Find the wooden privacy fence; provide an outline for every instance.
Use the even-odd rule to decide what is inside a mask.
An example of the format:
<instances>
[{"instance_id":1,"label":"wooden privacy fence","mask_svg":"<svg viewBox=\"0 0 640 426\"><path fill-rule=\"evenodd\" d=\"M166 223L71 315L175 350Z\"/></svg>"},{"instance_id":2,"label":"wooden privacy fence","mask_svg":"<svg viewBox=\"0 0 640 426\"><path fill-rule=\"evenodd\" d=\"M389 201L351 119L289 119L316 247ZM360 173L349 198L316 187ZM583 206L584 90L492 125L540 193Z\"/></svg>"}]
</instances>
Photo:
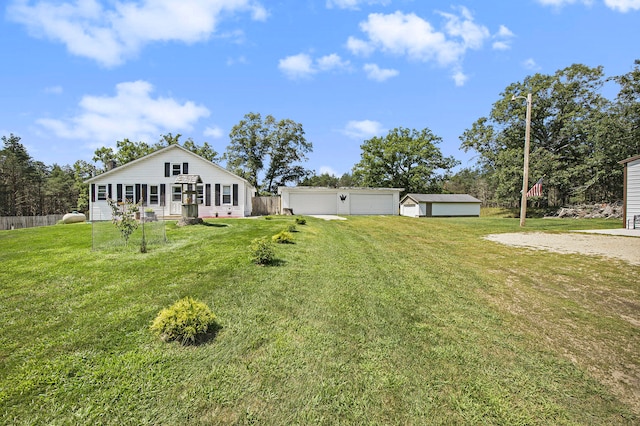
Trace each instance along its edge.
<instances>
[{"instance_id":1,"label":"wooden privacy fence","mask_svg":"<svg viewBox=\"0 0 640 426\"><path fill-rule=\"evenodd\" d=\"M252 216L273 215L280 214L280 196L264 196L260 197L252 197Z\"/></svg>"},{"instance_id":2,"label":"wooden privacy fence","mask_svg":"<svg viewBox=\"0 0 640 426\"><path fill-rule=\"evenodd\" d=\"M64 215L60 214L56 215L36 216L8 216L0 217L0 230L5 230L25 228L54 225L63 218Z\"/></svg>"}]
</instances>

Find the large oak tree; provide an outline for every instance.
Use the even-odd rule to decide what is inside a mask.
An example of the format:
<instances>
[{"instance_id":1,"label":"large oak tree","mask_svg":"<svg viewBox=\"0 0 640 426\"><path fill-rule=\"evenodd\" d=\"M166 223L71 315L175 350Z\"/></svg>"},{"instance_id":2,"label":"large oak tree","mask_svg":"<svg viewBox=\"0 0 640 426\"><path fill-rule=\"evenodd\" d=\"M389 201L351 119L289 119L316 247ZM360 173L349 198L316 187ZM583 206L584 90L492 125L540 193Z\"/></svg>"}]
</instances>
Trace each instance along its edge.
<instances>
[{"instance_id":1,"label":"large oak tree","mask_svg":"<svg viewBox=\"0 0 640 426\"><path fill-rule=\"evenodd\" d=\"M458 162L452 157L444 157L437 145L443 140L428 129L418 130L399 127L392 130L384 137L374 137L364 142L361 146L362 151L360 162L355 165L353 171L353 177L359 185L374 187L385 187L404 188L404 193L438 193L442 191L442 184L451 170Z\"/></svg>"},{"instance_id":2,"label":"large oak tree","mask_svg":"<svg viewBox=\"0 0 640 426\"><path fill-rule=\"evenodd\" d=\"M230 143L224 155L229 170L247 180L262 193L276 193L278 187L291 182L297 182L312 174L309 170L305 169L300 163L307 160L306 154L312 151L312 143L305 139L305 133L301 124L289 119L276 120L273 116L268 115L263 119L259 113L249 113L230 131Z\"/></svg>"}]
</instances>

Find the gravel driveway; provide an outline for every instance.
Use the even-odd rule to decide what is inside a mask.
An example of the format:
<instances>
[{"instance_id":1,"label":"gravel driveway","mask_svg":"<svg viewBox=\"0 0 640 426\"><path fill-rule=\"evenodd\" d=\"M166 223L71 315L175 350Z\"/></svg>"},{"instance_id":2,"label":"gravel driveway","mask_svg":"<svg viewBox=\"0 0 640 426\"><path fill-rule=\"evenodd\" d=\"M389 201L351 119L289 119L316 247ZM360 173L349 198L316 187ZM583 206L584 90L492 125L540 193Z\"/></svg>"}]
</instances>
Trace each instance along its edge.
<instances>
[{"instance_id":1,"label":"gravel driveway","mask_svg":"<svg viewBox=\"0 0 640 426\"><path fill-rule=\"evenodd\" d=\"M619 259L634 265L640 265L640 238L598 234L594 233L564 233L563 234L536 232L531 233L524 232L520 233L491 234L483 238L503 244L562 253L575 253L607 257Z\"/></svg>"}]
</instances>

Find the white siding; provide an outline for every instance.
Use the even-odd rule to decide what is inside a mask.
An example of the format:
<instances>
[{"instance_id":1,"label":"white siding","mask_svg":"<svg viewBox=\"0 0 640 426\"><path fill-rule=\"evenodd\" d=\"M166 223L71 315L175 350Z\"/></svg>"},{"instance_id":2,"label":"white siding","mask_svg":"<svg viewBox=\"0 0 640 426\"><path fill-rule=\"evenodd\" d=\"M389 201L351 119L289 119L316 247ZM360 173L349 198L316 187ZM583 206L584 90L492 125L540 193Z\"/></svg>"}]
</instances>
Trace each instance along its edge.
<instances>
[{"instance_id":1,"label":"white siding","mask_svg":"<svg viewBox=\"0 0 640 426\"><path fill-rule=\"evenodd\" d=\"M281 197L281 209L292 208L294 214L311 215L315 214L364 215L398 215L400 189L341 188L288 187L279 187L279 193Z\"/></svg>"},{"instance_id":2,"label":"white siding","mask_svg":"<svg viewBox=\"0 0 640 426\"><path fill-rule=\"evenodd\" d=\"M95 185L96 191L99 185L111 185L111 199L117 199L117 184L123 185L123 196L125 185L147 185L147 208L152 208L158 216L170 214L170 208L172 200L172 188L177 177L172 173L171 165L188 163L188 174L199 175L202 180L203 198L198 210L200 217L215 217L217 212L218 216L230 217L243 217L251 214L251 198L253 194L253 189L247 182L222 168L180 147L176 146L164 149L160 151L119 167L109 172L89 180L90 185ZM219 206L215 205L215 184L220 185L221 191L225 185L229 185L233 189L234 184L238 185L238 206L233 206L233 193L230 204L221 202ZM107 201L99 200L95 196L95 202L91 202L90 213L91 220L111 220L111 212ZM149 204L150 186L158 186L159 191L161 185L165 185L164 208L161 201L156 204ZM210 189L210 206L206 206L207 190L207 184ZM165 162L170 164L170 176L165 176Z\"/></svg>"},{"instance_id":3,"label":"white siding","mask_svg":"<svg viewBox=\"0 0 640 426\"><path fill-rule=\"evenodd\" d=\"M293 209L293 213L297 215L322 214L334 215L337 214L336 193L293 193L290 194L288 207Z\"/></svg>"},{"instance_id":4,"label":"white siding","mask_svg":"<svg viewBox=\"0 0 640 426\"><path fill-rule=\"evenodd\" d=\"M400 207L400 213L402 216L415 217L419 217L420 215L420 205L416 203L412 202L406 204L402 204Z\"/></svg>"},{"instance_id":5,"label":"white siding","mask_svg":"<svg viewBox=\"0 0 640 426\"><path fill-rule=\"evenodd\" d=\"M392 215L397 214L398 205L397 201L394 205L394 199L393 194L359 194L355 193L351 195L350 213L353 215Z\"/></svg>"},{"instance_id":6,"label":"white siding","mask_svg":"<svg viewBox=\"0 0 640 426\"><path fill-rule=\"evenodd\" d=\"M432 210L431 212L432 216L480 216L480 203L432 203Z\"/></svg>"},{"instance_id":7,"label":"white siding","mask_svg":"<svg viewBox=\"0 0 640 426\"><path fill-rule=\"evenodd\" d=\"M627 196L626 215L627 219L633 219L633 215L640 215L640 159L638 160L632 161L627 164Z\"/></svg>"}]
</instances>

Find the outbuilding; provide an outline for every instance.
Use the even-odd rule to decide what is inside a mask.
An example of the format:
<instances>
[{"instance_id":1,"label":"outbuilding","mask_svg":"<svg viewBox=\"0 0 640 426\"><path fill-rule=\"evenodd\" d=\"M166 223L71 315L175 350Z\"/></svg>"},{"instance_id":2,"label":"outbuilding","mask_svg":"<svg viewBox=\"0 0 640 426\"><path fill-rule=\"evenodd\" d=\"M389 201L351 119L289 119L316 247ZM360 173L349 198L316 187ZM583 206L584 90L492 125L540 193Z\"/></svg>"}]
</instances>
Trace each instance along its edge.
<instances>
[{"instance_id":1,"label":"outbuilding","mask_svg":"<svg viewBox=\"0 0 640 426\"><path fill-rule=\"evenodd\" d=\"M290 187L283 186L278 188L278 193L281 198L281 212L289 211L297 215L398 215L399 198L403 188L359 188L347 187L335 188L302 186Z\"/></svg>"},{"instance_id":2,"label":"outbuilding","mask_svg":"<svg viewBox=\"0 0 640 426\"><path fill-rule=\"evenodd\" d=\"M402 199L400 205L400 213L402 216L417 217L438 217L467 216L478 217L480 214L480 209L481 201L467 194L407 194Z\"/></svg>"},{"instance_id":3,"label":"outbuilding","mask_svg":"<svg viewBox=\"0 0 640 426\"><path fill-rule=\"evenodd\" d=\"M90 185L89 211L91 220L111 220L111 210L108 200L120 202L127 200L133 203L140 203L146 211L153 211L157 217L179 217L182 213L184 205L196 206L195 211L199 217L243 217L251 215L252 198L255 194L255 189L249 182L214 163L178 145L171 145L106 172L85 181Z\"/></svg>"},{"instance_id":4,"label":"outbuilding","mask_svg":"<svg viewBox=\"0 0 640 426\"><path fill-rule=\"evenodd\" d=\"M621 161L620 162L624 167L624 189L623 198L624 202L623 213L623 226L630 228L640 228L640 154Z\"/></svg>"}]
</instances>

